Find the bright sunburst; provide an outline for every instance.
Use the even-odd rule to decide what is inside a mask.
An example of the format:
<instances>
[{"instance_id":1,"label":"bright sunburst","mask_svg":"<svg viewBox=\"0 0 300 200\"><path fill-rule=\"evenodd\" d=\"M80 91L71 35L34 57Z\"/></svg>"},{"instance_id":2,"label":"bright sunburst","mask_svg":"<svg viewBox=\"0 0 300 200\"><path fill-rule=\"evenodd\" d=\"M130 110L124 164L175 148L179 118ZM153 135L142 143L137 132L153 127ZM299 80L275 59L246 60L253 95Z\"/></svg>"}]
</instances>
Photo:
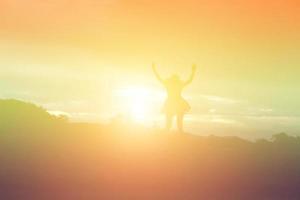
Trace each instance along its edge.
<instances>
[{"instance_id":1,"label":"bright sunburst","mask_svg":"<svg viewBox=\"0 0 300 200\"><path fill-rule=\"evenodd\" d=\"M119 103L122 108L120 109L126 112L126 115L129 115L131 119L135 122L142 123L146 123L150 121L154 118L154 112L155 108L154 103L157 99L157 94L153 89L145 87L137 86L130 86L119 89L117 93L120 99L120 103Z\"/></svg>"}]
</instances>

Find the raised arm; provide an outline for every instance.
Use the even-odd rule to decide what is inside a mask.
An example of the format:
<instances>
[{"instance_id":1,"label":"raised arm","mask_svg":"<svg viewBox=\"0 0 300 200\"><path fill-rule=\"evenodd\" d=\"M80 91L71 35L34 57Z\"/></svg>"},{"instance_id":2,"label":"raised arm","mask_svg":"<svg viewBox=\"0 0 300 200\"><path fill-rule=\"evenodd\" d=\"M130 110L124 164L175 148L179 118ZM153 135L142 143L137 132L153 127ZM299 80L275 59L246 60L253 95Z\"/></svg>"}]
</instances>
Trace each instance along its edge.
<instances>
[{"instance_id":1,"label":"raised arm","mask_svg":"<svg viewBox=\"0 0 300 200\"><path fill-rule=\"evenodd\" d=\"M192 67L192 72L188 80L187 81L186 80L184 84L185 86L189 84L193 81L194 78L196 73L196 66L195 63Z\"/></svg>"},{"instance_id":2,"label":"raised arm","mask_svg":"<svg viewBox=\"0 0 300 200\"><path fill-rule=\"evenodd\" d=\"M163 80L157 71L156 66L153 62L152 67L152 69L157 79L162 83L165 82Z\"/></svg>"}]
</instances>

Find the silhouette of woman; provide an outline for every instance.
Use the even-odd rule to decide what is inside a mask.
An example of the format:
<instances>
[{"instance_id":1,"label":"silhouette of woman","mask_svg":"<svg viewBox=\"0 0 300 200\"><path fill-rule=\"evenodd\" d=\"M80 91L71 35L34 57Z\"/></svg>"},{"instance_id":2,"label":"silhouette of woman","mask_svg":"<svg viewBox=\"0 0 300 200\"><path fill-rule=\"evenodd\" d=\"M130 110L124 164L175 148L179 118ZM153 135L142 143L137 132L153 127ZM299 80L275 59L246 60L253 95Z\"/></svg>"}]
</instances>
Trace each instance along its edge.
<instances>
[{"instance_id":1,"label":"silhouette of woman","mask_svg":"<svg viewBox=\"0 0 300 200\"><path fill-rule=\"evenodd\" d=\"M169 131L171 127L174 115L175 116L177 117L177 125L178 131L182 133L183 131L183 122L185 113L187 113L190 109L191 108L187 101L183 98L181 94L183 89L189 84L193 81L196 71L196 65L192 65L192 73L190 77L187 81L184 81L180 80L179 76L175 74L170 77L166 79L162 79L158 72L157 71L155 64L152 64L152 68L155 75L158 80L163 84L166 89L167 93L167 98L163 107L163 112L165 113L166 119L166 129Z\"/></svg>"}]
</instances>

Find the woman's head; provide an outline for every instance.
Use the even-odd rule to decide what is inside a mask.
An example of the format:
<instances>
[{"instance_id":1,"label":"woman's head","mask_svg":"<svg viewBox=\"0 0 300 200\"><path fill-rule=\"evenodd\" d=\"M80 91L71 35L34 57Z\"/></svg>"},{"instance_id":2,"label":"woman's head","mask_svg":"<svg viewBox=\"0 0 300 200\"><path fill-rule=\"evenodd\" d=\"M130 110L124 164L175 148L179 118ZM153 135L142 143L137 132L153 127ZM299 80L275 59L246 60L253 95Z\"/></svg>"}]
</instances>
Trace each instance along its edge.
<instances>
[{"instance_id":1,"label":"woman's head","mask_svg":"<svg viewBox=\"0 0 300 200\"><path fill-rule=\"evenodd\" d=\"M180 78L178 74L172 74L169 79L169 80L176 81L180 81Z\"/></svg>"}]
</instances>

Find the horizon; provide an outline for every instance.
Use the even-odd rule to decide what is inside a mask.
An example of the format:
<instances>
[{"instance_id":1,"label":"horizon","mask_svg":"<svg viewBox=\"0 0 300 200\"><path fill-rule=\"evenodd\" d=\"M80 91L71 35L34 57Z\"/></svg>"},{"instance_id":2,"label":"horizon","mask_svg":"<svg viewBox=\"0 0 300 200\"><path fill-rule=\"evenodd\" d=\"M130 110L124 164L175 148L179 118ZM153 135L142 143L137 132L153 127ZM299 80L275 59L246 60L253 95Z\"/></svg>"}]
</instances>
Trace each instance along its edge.
<instances>
[{"instance_id":1,"label":"horizon","mask_svg":"<svg viewBox=\"0 0 300 200\"><path fill-rule=\"evenodd\" d=\"M68 0L45 2L34 0L23 2L15 0L1 0L0 5L0 98L18 99L38 104L53 114L65 113L73 121L104 123L119 115L123 115L143 125L163 127L163 117L160 112L165 96L164 89L156 80L151 70L152 61L157 64L159 71L165 79L174 73L178 73L183 81L188 78L192 64L197 64L198 69L194 82L185 90L183 95L193 107L186 117L186 132L207 133L221 136L233 135L245 138L264 138L283 131L292 135L300 135L299 85L300 63L298 56L300 49L300 21L299 2L292 0L285 1L281 0L263 2L250 0L241 2L216 0L210 1L177 1L170 3L158 1L108 0L99 2L93 1L76 1L71 4Z\"/></svg>"}]
</instances>

